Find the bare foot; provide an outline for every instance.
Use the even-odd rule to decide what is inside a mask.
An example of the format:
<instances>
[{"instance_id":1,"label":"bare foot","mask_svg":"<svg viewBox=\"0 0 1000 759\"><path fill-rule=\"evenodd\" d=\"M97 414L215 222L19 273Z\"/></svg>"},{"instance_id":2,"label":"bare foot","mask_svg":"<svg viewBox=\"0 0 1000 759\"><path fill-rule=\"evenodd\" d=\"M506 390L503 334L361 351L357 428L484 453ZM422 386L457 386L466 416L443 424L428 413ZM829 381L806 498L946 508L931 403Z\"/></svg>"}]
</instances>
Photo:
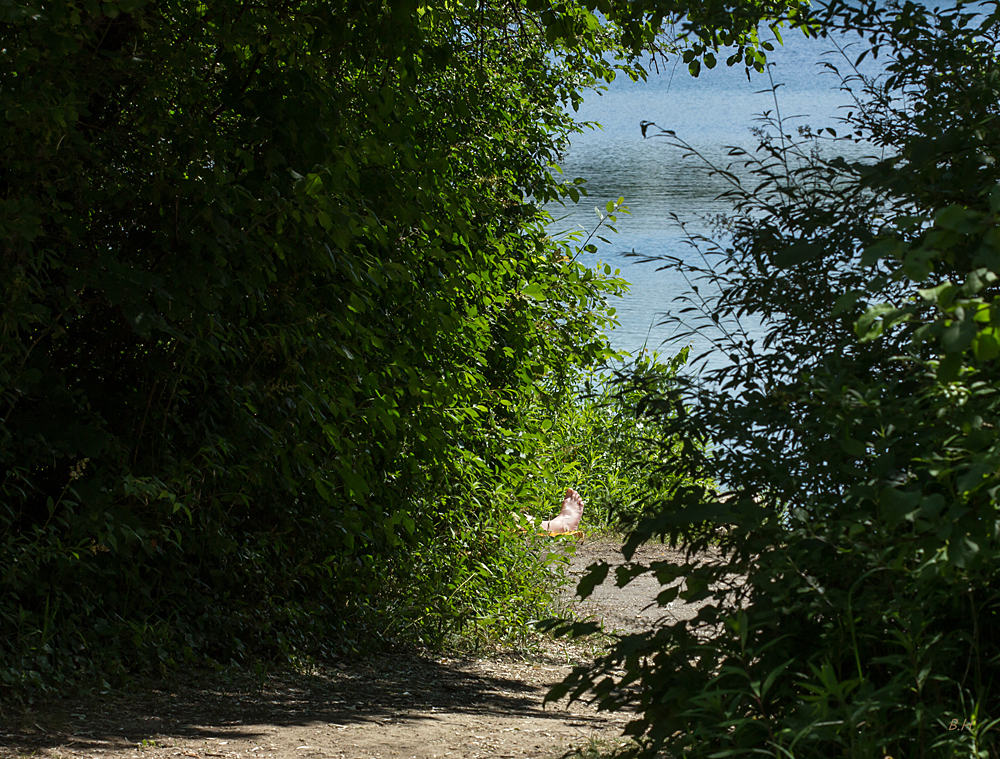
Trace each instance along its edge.
<instances>
[{"instance_id":1,"label":"bare foot","mask_svg":"<svg viewBox=\"0 0 1000 759\"><path fill-rule=\"evenodd\" d=\"M582 498L574 489L568 488L566 493L560 514L552 520L541 522L541 530L554 534L572 532L576 531L582 516L584 505Z\"/></svg>"}]
</instances>

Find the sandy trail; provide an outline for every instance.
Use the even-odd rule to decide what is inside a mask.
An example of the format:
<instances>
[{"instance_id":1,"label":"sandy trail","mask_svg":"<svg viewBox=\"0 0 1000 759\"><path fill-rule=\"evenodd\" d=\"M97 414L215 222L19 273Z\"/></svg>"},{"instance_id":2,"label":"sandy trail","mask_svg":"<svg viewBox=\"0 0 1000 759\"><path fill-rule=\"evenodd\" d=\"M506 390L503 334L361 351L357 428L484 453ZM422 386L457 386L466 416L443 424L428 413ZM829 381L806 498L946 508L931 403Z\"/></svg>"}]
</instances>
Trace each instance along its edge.
<instances>
[{"instance_id":1,"label":"sandy trail","mask_svg":"<svg viewBox=\"0 0 1000 759\"><path fill-rule=\"evenodd\" d=\"M546 691L594 652L585 645L554 641L529 658L512 656L472 659L425 656L386 657L314 673L272 675L262 682L245 675L207 678L200 682L97 697L86 701L68 699L16 712L6 711L0 724L0 757L16 756L166 759L176 757L242 759L312 759L318 757L337 759L530 757L546 759L602 741L606 746L618 740L629 715L600 713L585 703L542 705ZM658 619L695 614L679 601L667 609L647 608L661 588L652 577L641 577L622 590L613 587L613 574L586 602L569 601L579 614L603 619L607 630L629 631L649 628ZM578 578L589 564L602 559L615 566L623 561L616 544L584 542L572 559L570 572ZM670 548L654 545L642 547L636 559L651 562L671 555Z\"/></svg>"}]
</instances>

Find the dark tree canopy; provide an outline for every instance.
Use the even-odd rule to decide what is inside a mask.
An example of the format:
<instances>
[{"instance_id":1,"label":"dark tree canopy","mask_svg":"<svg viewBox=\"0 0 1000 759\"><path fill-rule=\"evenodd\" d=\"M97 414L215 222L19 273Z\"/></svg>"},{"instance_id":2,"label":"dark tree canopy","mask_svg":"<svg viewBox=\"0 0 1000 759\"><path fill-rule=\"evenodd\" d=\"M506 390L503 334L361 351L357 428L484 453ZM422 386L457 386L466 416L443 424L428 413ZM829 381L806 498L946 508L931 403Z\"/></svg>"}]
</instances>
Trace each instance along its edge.
<instances>
[{"instance_id":1,"label":"dark tree canopy","mask_svg":"<svg viewBox=\"0 0 1000 759\"><path fill-rule=\"evenodd\" d=\"M576 127L567 112L588 88L622 70L641 76L634 54L673 44L655 31L673 21L689 61L715 64L707 47L718 41L743 45L746 65L758 65L755 24L798 8L797 4L674 5L539 3L292 2L139 0L59 2L2 0L0 10L0 670L5 683L50 682L76 670L114 673L149 664L165 668L184 657L227 659L318 642L335 649L385 628L380 612L408 631L462 622L451 591L471 560L522 562L524 575L495 595L521 610L542 602L523 551L499 514L465 507L480 490L515 503L525 490L524 449L535 430L528 410L569 391L560 377L608 356L606 297L624 286L612 273L579 265L573 246L546 237L540 203L581 194L580 182L559 184L548 171ZM594 8L621 24L601 26ZM353 639L328 636L353 625Z\"/></svg>"}]
</instances>

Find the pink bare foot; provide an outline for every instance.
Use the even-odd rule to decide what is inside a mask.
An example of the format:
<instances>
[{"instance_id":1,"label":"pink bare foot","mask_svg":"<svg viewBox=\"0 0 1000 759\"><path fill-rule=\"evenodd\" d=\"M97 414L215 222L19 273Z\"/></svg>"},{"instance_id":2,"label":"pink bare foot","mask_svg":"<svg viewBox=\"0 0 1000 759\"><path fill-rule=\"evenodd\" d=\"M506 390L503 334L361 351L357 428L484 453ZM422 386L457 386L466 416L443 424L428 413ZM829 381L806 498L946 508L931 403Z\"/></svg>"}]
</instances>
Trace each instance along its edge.
<instances>
[{"instance_id":1,"label":"pink bare foot","mask_svg":"<svg viewBox=\"0 0 1000 759\"><path fill-rule=\"evenodd\" d=\"M560 514L552 520L541 522L541 530L554 534L572 532L576 531L582 516L584 504L580 495L570 487L566 493Z\"/></svg>"}]
</instances>

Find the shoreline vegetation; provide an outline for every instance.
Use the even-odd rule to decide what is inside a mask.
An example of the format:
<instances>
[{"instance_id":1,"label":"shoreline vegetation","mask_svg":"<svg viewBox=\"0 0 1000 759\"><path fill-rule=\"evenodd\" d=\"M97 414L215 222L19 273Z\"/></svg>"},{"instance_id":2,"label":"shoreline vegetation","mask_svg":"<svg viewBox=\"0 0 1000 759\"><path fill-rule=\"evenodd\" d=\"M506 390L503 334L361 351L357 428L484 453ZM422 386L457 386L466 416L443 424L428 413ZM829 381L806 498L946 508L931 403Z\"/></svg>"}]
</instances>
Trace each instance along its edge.
<instances>
[{"instance_id":1,"label":"shoreline vegetation","mask_svg":"<svg viewBox=\"0 0 1000 759\"><path fill-rule=\"evenodd\" d=\"M616 585L655 577L660 605L697 605L697 615L618 638L549 693L635 715L627 729L646 756L998 757L1000 658L1000 387L998 103L1000 11L996 2L931 10L913 3L659 2L530 0L444 4L292 1L42 3L0 2L0 684L4 703L203 667L334 662L413 644L436 650L522 641L550 608L558 553L531 551L510 512L549 516L569 486L587 501L584 527L626 530ZM682 61L694 77L720 63L762 73L771 44L758 36L763 24L774 34L861 35L863 53L831 65L858 105L835 127L795 130L778 108L766 115L757 152L732 151L756 179L752 188L732 174L722 243L696 236L701 262L662 259L705 288L674 316L694 330L724 328L717 344L731 362L696 379L677 371L688 358L616 355L603 333L616 322L608 300L628 288L618 271L579 264L592 240L547 235L545 203L586 198L584 180L559 181L550 171L580 126L571 115L585 93L618 75L644 78L643 60ZM847 141L877 146L871 161L848 161L814 149ZM863 77L854 67L865 55L888 57L883 77ZM680 552L638 561L636 549L660 537ZM580 637L596 627L562 619L541 628ZM611 573L600 561L578 586L584 597ZM625 210L622 198L600 210L602 235ZM748 316L767 326L759 345L738 326ZM725 561L698 563L710 544Z\"/></svg>"},{"instance_id":2,"label":"shoreline vegetation","mask_svg":"<svg viewBox=\"0 0 1000 759\"><path fill-rule=\"evenodd\" d=\"M577 240L553 241L544 234L544 203L585 196L581 181L558 182L548 172L577 126L570 111L588 89L621 73L640 78L642 50L656 44L663 13L635 15L622 3L614 26L602 26L584 5L367 3L340 8L304 1L281 7L225 0L210 6L135 0L47 5L20 0L0 6L0 93L2 322L0 340L0 684L12 699L183 666L351 655L408 640L440 646L462 634L472 640L516 638L547 603L548 569L527 556L506 515L509 504L543 513L582 463L544 446L577 376L614 356L601 332L615 320L606 300L626 287L616 272L579 265ZM701 39L724 20L711 4L693 31ZM616 452L600 451L586 468L608 468ZM756 20L725 21L740 41ZM613 498L594 493L595 514Z\"/></svg>"}]
</instances>

